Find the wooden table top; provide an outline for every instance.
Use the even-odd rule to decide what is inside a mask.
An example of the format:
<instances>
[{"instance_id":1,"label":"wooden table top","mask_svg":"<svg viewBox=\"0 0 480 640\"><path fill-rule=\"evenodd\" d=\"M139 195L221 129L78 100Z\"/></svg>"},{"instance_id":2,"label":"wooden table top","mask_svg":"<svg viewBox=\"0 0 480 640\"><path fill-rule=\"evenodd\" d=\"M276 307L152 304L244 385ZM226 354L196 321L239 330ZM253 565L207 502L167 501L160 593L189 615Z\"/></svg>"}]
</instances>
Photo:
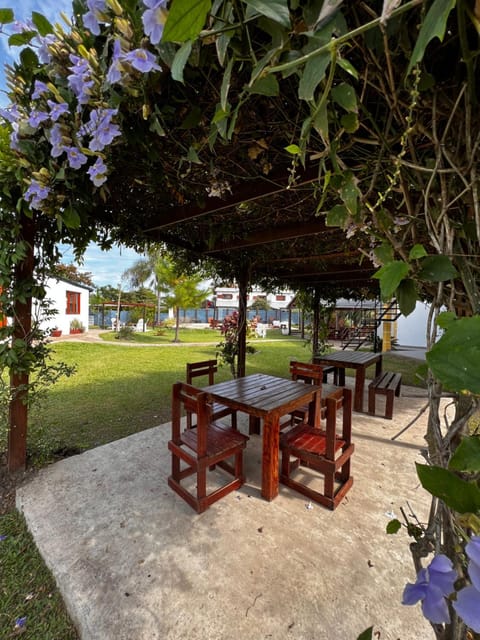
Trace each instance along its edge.
<instances>
[{"instance_id":1,"label":"wooden table top","mask_svg":"<svg viewBox=\"0 0 480 640\"><path fill-rule=\"evenodd\" d=\"M314 361L318 364L337 364L354 368L359 366L364 367L377 362L382 359L382 354L378 353L357 351L350 351L342 350L336 352L319 356L315 356Z\"/></svg>"},{"instance_id":2,"label":"wooden table top","mask_svg":"<svg viewBox=\"0 0 480 640\"><path fill-rule=\"evenodd\" d=\"M254 374L205 387L202 390L210 394L215 401L225 403L229 406L261 418L272 412L288 413L288 409L291 404L298 405L303 400L307 402L312 399L312 394L316 391L320 391L321 387L314 385L308 385L303 382L262 374Z\"/></svg>"}]
</instances>

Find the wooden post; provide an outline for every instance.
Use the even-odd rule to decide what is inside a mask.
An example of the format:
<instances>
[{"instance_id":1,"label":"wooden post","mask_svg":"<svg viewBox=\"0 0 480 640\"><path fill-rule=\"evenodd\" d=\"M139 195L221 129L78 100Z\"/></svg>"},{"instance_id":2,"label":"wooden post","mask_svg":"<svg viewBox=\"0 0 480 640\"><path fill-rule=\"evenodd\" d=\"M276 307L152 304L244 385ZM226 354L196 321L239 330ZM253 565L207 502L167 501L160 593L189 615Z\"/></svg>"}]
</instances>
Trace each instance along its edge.
<instances>
[{"instance_id":1,"label":"wooden post","mask_svg":"<svg viewBox=\"0 0 480 640\"><path fill-rule=\"evenodd\" d=\"M320 299L320 291L317 286L314 291L313 304L313 311L312 334L312 356L315 356L317 354L319 346L319 337L320 315L319 311Z\"/></svg>"},{"instance_id":2,"label":"wooden post","mask_svg":"<svg viewBox=\"0 0 480 640\"><path fill-rule=\"evenodd\" d=\"M26 469L26 454L28 413L27 402L29 377L28 373L15 374L11 371L10 382L13 395L9 408L9 425L7 459L7 467L9 472L14 472ZM27 244L27 252L24 260L15 267L14 277L16 282L28 281L32 279L34 270L34 224L33 220L22 215L22 238ZM13 332L12 341L23 340L29 345L32 320L31 316L32 310L32 299L30 295L22 302L16 300L14 304Z\"/></svg>"},{"instance_id":3,"label":"wooden post","mask_svg":"<svg viewBox=\"0 0 480 640\"><path fill-rule=\"evenodd\" d=\"M245 269L238 277L239 293L239 305L238 328L238 349L237 372L238 377L244 377L246 373L246 345L247 323L247 300L248 278L248 274Z\"/></svg>"}]
</instances>

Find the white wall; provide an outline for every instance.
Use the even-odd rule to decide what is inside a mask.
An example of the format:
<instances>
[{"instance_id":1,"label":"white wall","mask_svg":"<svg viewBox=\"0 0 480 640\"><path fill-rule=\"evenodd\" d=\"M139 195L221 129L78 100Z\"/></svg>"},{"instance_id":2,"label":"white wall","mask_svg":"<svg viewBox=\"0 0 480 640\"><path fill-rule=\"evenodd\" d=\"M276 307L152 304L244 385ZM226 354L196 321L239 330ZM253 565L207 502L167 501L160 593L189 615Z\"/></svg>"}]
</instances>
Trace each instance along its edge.
<instances>
[{"instance_id":1,"label":"white wall","mask_svg":"<svg viewBox=\"0 0 480 640\"><path fill-rule=\"evenodd\" d=\"M69 334L70 330L70 322L74 319L78 319L83 325L87 332L89 324L89 289L71 282L49 278L47 282L47 298L52 301L52 309L56 310L57 314L51 318L47 319L40 319L40 324L41 328L46 330L56 327L62 330L62 334ZM76 292L80 293L80 314L66 314L66 291ZM33 313L36 315L38 307L34 304Z\"/></svg>"},{"instance_id":2,"label":"white wall","mask_svg":"<svg viewBox=\"0 0 480 640\"><path fill-rule=\"evenodd\" d=\"M426 303L417 301L415 310L408 316L400 316L397 321L397 341L399 345L403 346L426 347L426 331L428 315L430 306Z\"/></svg>"}]
</instances>

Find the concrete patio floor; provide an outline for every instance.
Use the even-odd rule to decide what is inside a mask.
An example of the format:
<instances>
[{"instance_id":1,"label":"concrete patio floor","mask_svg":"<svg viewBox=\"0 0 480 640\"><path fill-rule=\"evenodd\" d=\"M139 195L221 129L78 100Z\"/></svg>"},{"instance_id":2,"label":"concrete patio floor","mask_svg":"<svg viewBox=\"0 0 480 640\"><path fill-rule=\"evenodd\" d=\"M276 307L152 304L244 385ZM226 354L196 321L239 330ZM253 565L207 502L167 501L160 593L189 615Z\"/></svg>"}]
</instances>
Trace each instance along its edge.
<instances>
[{"instance_id":1,"label":"concrete patio floor","mask_svg":"<svg viewBox=\"0 0 480 640\"><path fill-rule=\"evenodd\" d=\"M415 579L405 528L395 535L386 535L385 528L393 514L401 520L401 506L408 510L407 501L419 519L424 521L430 504L416 477L414 463L423 460L420 451L424 444L426 413L395 441L390 438L411 421L426 404L425 390L403 387L401 397L396 399L393 421L354 412L353 429L356 449L352 464L355 485L334 513L315 504L310 509L302 496L280 485L280 495L270 504L260 497L261 437L252 435L245 454L247 485L216 503L200 516L166 486L170 463L167 447L171 426L162 425L56 463L42 470L32 481L17 490L17 508L22 511L40 551L54 575L69 612L83 640L259 640L264 638L306 640L354 639L371 624L380 640L426 639L435 637L419 608L400 605L404 584Z\"/></svg>"}]
</instances>

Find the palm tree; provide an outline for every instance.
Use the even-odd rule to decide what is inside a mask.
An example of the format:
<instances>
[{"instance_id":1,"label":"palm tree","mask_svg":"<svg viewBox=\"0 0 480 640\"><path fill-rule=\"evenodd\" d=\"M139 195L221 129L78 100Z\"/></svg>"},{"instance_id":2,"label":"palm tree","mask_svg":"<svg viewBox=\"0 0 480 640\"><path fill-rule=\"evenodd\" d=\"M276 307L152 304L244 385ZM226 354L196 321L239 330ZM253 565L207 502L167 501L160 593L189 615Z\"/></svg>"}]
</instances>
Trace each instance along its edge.
<instances>
[{"instance_id":1,"label":"palm tree","mask_svg":"<svg viewBox=\"0 0 480 640\"><path fill-rule=\"evenodd\" d=\"M157 320L160 321L161 305L161 289L160 291L156 271L156 265L162 259L162 250L158 248L152 247L146 251L146 257L138 260L128 269L122 275L122 279L127 280L132 288L137 289L147 285L153 289L157 298Z\"/></svg>"},{"instance_id":2,"label":"palm tree","mask_svg":"<svg viewBox=\"0 0 480 640\"><path fill-rule=\"evenodd\" d=\"M165 301L169 307L174 307L176 321L174 343L179 341L178 335L180 319L180 308L198 308L204 303L210 293L209 289L202 289L200 286L203 280L203 276L199 273L185 274L173 260L165 256L157 262L155 270L157 281L158 290L165 294Z\"/></svg>"}]
</instances>

